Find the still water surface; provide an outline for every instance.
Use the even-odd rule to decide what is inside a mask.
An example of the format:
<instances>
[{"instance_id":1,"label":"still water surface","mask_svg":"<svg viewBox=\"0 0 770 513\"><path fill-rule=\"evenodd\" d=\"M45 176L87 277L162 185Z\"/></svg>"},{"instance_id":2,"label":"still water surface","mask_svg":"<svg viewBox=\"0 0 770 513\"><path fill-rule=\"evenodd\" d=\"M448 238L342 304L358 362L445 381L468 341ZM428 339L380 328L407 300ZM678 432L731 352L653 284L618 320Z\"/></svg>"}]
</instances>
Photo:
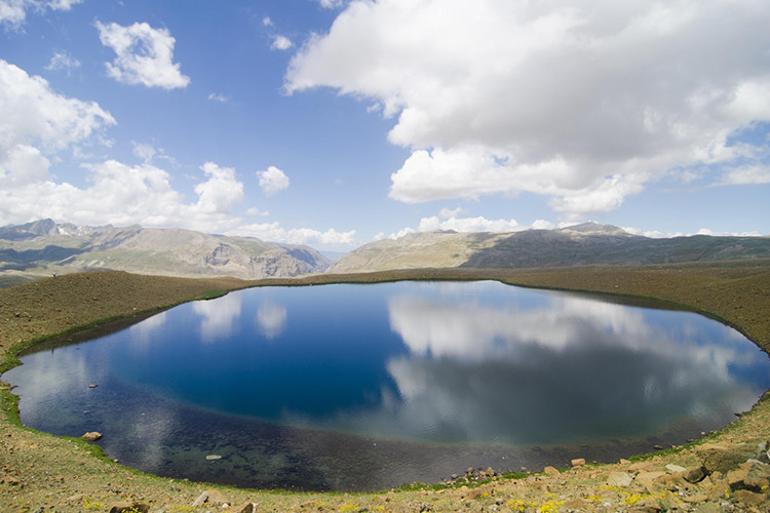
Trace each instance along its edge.
<instances>
[{"instance_id":1,"label":"still water surface","mask_svg":"<svg viewBox=\"0 0 770 513\"><path fill-rule=\"evenodd\" d=\"M259 288L233 293L219 299L185 304L99 339L30 354L2 378L19 387L21 420L34 428L75 437L86 431L102 431L101 447L123 463L163 475L259 487L353 490L382 488L415 481L437 481L474 465L505 471L564 464L573 456L608 461L664 444L679 443L726 424L737 413L748 409L770 385L770 362L766 354L733 329L696 314L627 306L567 293L523 289L492 282L401 282L389 284Z\"/></svg>"}]
</instances>

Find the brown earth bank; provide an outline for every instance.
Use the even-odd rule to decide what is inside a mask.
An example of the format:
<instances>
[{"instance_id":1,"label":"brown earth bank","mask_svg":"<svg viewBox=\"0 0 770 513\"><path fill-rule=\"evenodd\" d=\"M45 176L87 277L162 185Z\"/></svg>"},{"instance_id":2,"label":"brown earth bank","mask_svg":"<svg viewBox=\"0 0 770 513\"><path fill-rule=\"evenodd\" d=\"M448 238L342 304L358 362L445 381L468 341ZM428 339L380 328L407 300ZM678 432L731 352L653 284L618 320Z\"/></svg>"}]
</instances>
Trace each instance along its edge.
<instances>
[{"instance_id":1,"label":"brown earth bank","mask_svg":"<svg viewBox=\"0 0 770 513\"><path fill-rule=\"evenodd\" d=\"M632 512L687 511L706 513L725 511L770 511L767 442L770 438L770 395L766 395L754 408L721 431L694 444L607 465L579 465L569 469L546 468L542 473L500 477L489 471L473 471L448 484L415 486L371 494L307 493L239 489L151 476L109 461L98 447L81 440L58 437L23 427L19 423L16 399L6 383L0 384L0 512L150 511L171 513L216 511L317 512L429 512L452 511L487 512L628 511ZM369 283L398 280L460 280L493 279L517 285L611 294L620 300L696 311L718 319L742 331L766 351L770 350L770 262L637 267L593 267L519 270L459 269L395 271L349 275L318 275L298 279L247 281L231 279L189 279L136 275L120 272L100 272L61 276L0 290L0 372L17 364L17 352L52 339L67 340L123 326L185 301L215 297L238 288L268 285L303 285L346 282Z\"/></svg>"}]
</instances>

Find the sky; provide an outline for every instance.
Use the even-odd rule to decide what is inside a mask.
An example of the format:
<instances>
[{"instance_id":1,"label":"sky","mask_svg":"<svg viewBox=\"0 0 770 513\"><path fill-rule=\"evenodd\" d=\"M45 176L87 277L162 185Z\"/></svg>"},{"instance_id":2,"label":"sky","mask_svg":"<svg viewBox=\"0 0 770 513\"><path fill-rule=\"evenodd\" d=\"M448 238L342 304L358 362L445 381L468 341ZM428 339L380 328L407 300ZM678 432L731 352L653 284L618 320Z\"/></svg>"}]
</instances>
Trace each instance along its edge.
<instances>
[{"instance_id":1,"label":"sky","mask_svg":"<svg viewBox=\"0 0 770 513\"><path fill-rule=\"evenodd\" d=\"M770 235L770 3L765 0L578 1L462 0L333 0L219 1L0 0L0 225L47 218L84 225L132 225L184 228L344 250L381 238L428 230L499 231L557 227L590 220L617 225L652 237L694 233Z\"/></svg>"}]
</instances>

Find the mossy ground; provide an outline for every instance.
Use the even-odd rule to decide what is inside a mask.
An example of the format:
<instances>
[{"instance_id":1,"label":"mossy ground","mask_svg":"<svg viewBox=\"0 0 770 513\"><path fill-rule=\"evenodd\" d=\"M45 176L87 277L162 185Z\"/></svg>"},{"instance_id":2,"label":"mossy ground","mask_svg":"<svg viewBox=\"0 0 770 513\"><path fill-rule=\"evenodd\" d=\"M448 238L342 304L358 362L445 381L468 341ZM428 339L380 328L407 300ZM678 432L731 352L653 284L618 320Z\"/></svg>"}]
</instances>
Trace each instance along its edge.
<instances>
[{"instance_id":1,"label":"mossy ground","mask_svg":"<svg viewBox=\"0 0 770 513\"><path fill-rule=\"evenodd\" d=\"M699 502L732 500L729 494L717 498L662 491L653 493L641 489L606 486L607 473L628 468L629 464L589 466L555 475L508 476L473 486L414 486L395 491L355 494L244 490L156 477L110 462L97 447L78 440L48 435L19 425L16 398L6 384L0 384L0 512L56 511L61 512L108 511L114 503L139 501L166 512L217 511L210 503L196 509L190 505L203 489L216 490L233 505L254 501L260 511L489 511L624 511L654 502L668 508L690 509ZM18 351L57 337L63 340L80 338L85 327L92 334L130 324L162 309L193 299L214 297L239 288L262 285L302 285L342 282L368 283L398 280L453 280L496 279L510 284L610 294L634 301L678 307L710 315L739 329L766 351L770 349L770 262L750 262L734 264L638 267L596 267L519 270L418 270L346 275L319 275L300 279L251 282L231 279L190 279L142 276L119 272L88 273L56 277L0 290L0 372L17 364ZM754 409L708 440L729 445L770 439L770 399L764 399ZM672 462L689 468L698 464L695 448L689 447L648 457L643 464L652 470Z\"/></svg>"}]
</instances>

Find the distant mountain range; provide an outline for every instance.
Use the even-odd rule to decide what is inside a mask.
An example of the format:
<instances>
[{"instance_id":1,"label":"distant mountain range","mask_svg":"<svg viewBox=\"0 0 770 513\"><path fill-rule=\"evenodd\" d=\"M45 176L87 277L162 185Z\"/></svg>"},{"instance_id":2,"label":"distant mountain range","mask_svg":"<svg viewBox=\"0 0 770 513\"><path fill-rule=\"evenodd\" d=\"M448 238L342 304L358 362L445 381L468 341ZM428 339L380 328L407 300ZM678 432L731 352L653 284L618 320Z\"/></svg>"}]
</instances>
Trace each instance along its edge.
<instances>
[{"instance_id":1,"label":"distant mountain range","mask_svg":"<svg viewBox=\"0 0 770 513\"><path fill-rule=\"evenodd\" d=\"M287 277L325 271L331 263L321 253L307 246L272 243L253 238L212 235L181 229L158 229L135 226L121 228L108 225L95 227L56 223L51 218L25 224L0 227L0 271L16 270L37 273L73 272L82 270L109 269L148 274L190 276L230 276L247 279L270 277Z\"/></svg>"},{"instance_id":2,"label":"distant mountain range","mask_svg":"<svg viewBox=\"0 0 770 513\"><path fill-rule=\"evenodd\" d=\"M349 273L401 269L458 267L489 268L514 268L595 265L638 265L770 258L770 237L723 237L701 235L667 238L650 238L631 234L615 226L587 223L555 230L529 230L511 233L459 233L450 231L415 233L396 239L385 239L367 244L349 253L325 255L311 247L267 242L255 238L212 235L188 230L103 226L79 226L46 219L25 224L0 227L0 286L21 282L40 275L102 269L121 270L145 274L188 276L229 276L246 279L273 277L289 277L322 272Z\"/></svg>"},{"instance_id":3,"label":"distant mountain range","mask_svg":"<svg viewBox=\"0 0 770 513\"><path fill-rule=\"evenodd\" d=\"M618 227L593 223L585 223L565 228L550 230L529 230L504 234L441 232L415 233L396 239L385 239L367 244L350 253L331 266L328 272L343 273L416 268L461 267L488 268L513 268L593 265L639 265L692 262L710 262L732 260L770 258L770 237L743 237L698 235L668 238L651 238L631 234Z\"/></svg>"}]
</instances>

